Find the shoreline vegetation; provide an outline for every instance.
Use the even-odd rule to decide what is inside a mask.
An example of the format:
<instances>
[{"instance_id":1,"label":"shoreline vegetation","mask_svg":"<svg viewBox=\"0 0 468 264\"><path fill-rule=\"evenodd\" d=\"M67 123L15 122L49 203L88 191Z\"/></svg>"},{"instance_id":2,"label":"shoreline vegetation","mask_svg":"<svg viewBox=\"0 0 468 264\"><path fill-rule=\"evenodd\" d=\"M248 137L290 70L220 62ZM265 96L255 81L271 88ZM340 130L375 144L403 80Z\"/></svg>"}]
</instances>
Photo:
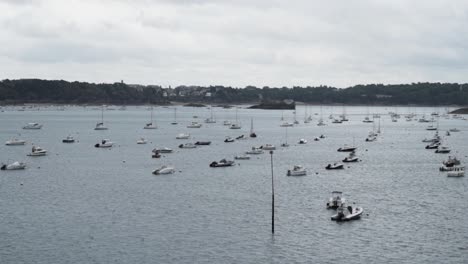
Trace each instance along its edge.
<instances>
[{"instance_id":1,"label":"shoreline vegetation","mask_svg":"<svg viewBox=\"0 0 468 264\"><path fill-rule=\"evenodd\" d=\"M0 80L0 105L31 104L42 104L109 105L143 105L147 104L162 105L171 105L176 104L202 107L208 105L224 106L228 107L235 104L254 105L253 108L268 109L291 109L291 105L298 104L321 105L417 106L458 106L462 107L468 105L468 85L455 83L420 83L385 85L381 84L358 85L341 89L327 86L309 87L265 87L259 88L252 86L237 88L226 86L190 86L164 87L156 85L139 85L120 83L103 83L99 84L83 82L70 82L61 80L22 79L14 80ZM294 102L289 104L283 102Z\"/></svg>"}]
</instances>

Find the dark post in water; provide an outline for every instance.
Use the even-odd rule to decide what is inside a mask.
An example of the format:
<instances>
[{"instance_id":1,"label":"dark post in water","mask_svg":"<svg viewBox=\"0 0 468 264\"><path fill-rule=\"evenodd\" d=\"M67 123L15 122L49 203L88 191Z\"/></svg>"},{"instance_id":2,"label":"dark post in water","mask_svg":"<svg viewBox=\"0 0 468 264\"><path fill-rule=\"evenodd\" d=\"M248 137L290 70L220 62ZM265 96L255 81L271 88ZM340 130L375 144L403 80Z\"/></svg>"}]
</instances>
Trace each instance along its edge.
<instances>
[{"instance_id":1,"label":"dark post in water","mask_svg":"<svg viewBox=\"0 0 468 264\"><path fill-rule=\"evenodd\" d=\"M274 234L274 211L275 213L274 206L274 185L273 162L273 151L270 151L271 159L271 171L272 189L272 234Z\"/></svg>"}]
</instances>

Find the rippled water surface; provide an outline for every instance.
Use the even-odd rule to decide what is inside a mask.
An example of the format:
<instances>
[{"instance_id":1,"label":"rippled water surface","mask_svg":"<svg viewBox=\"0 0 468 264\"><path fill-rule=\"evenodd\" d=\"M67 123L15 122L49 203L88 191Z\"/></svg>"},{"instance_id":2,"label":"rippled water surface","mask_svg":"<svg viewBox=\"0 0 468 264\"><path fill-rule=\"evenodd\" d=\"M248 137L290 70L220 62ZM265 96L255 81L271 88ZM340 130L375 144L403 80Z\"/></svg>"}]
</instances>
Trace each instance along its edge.
<instances>
[{"instance_id":1,"label":"rippled water surface","mask_svg":"<svg viewBox=\"0 0 468 264\"><path fill-rule=\"evenodd\" d=\"M271 184L270 155L266 153L227 168L208 168L210 162L241 154L252 147L268 143L278 145L285 140L286 129L279 126L281 116L292 122L293 112L238 109L238 118L243 126L241 130L231 130L221 124L224 119L235 121L235 109L214 108L217 124L205 124L199 129L186 128L196 114L200 123L211 114L206 108L179 107L177 113L178 125L170 125L174 113L172 108L155 107L154 117L159 128L155 130L142 129L150 117L150 111L143 107L127 107L126 111L106 111L104 116L108 131L94 131L94 125L100 118L100 110L92 107L68 107L62 112L53 107L22 111L7 107L0 115L0 140L4 141L19 135L28 141L26 146L0 146L0 162L25 161L29 167L23 171L0 171L0 263L337 263L468 263L467 178L448 178L437 169L448 155L424 149L423 138L432 136L434 132L425 130L427 124L401 119L392 123L387 112L396 111L401 114L411 111L419 116L444 109L424 108L346 107L350 122L332 125L328 116L331 112L337 117L344 110L340 107L323 107L323 116L329 125L322 127L316 125L320 112L320 107L308 107L314 118L310 124L303 124L304 108L299 106L297 112L301 124L287 130L290 147L276 150L273 155L276 197L276 234L271 235ZM331 211L324 208L332 190L342 190L348 200L365 208L361 220L343 223L330 222ZM438 121L441 133L456 127L462 131L445 138L445 142L464 163L468 162L468 121L442 118ZM327 171L323 168L329 163L343 159L346 155L335 150L343 145L354 141L362 162L347 165L343 171ZM367 113L381 113L382 134L376 142L363 142L373 125L361 122ZM248 135L251 117L259 138L223 143L225 136ZM297 163L309 169L306 177L286 177L286 170ZM173 165L177 171L174 175L154 176L150 172L161 165ZM178 144L210 139L213 144L193 149L177 149ZM176 151L159 159L151 159L151 150L156 147L170 147ZM26 157L33 143L50 151L46 157ZM111 149L97 149L92 146L103 138L111 139L116 145ZM22 125L29 122L39 122L45 126L40 130L21 130ZM70 133L79 141L73 144L65 144L60 141ZM190 140L176 140L175 135L183 132L192 134ZM148 145L136 145L139 136L149 139ZM327 138L315 143L313 138L323 133ZM307 145L296 144L301 137L309 140Z\"/></svg>"}]
</instances>

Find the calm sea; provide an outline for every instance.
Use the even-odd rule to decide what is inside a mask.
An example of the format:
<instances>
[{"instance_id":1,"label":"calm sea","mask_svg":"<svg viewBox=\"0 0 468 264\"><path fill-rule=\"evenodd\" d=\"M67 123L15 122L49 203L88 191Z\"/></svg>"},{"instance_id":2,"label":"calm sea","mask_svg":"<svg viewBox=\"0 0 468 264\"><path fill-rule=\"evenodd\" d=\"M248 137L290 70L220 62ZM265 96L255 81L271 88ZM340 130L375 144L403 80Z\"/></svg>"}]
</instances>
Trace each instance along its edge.
<instances>
[{"instance_id":1,"label":"calm sea","mask_svg":"<svg viewBox=\"0 0 468 264\"><path fill-rule=\"evenodd\" d=\"M308 263L468 263L467 189L468 177L450 178L437 170L448 154L435 154L433 150L425 150L421 140L435 133L425 129L429 124L405 120L403 114L410 112L430 118L431 111L445 112L445 108L371 107L298 107L297 118L302 124L287 129L289 148L279 148L273 153L275 187L276 233L271 235L271 186L270 153L254 156L250 160L238 161L234 167L212 169L208 166L213 160L230 159L254 146L270 143L279 146L286 138L286 129L279 126L281 117L292 123L293 111L237 110L237 118L243 129L233 131L222 124L224 120L236 121L235 109L214 108L215 125L202 122L211 115L207 108L177 107L177 125L170 125L174 118L174 108L154 107L154 120L159 128L155 130L143 130L144 124L150 120L150 112L147 107L128 106L125 111L109 110L104 111L104 121L109 131L94 131L94 127L101 117L101 109L93 107L66 107L63 112L52 106L22 110L6 106L0 114L0 140L4 142L13 137L27 139L27 146L0 146L0 162L25 161L29 167L23 171L0 171L0 263ZM468 121L440 117L438 124L442 134L451 127L462 130L444 138L444 142L465 165L468 161ZM343 223L330 221L333 211L325 209L326 202L333 190L343 191L347 200L365 208L361 220ZM339 161L348 154L335 151L340 147L355 142L361 162L347 165L342 171L327 171L323 168L329 163ZM373 123L363 123L364 116L380 113L381 136L374 142L363 142L370 130L378 128L378 119ZM222 142L226 136L249 135L251 117L258 137L229 143ZM308 175L303 177L286 177L286 170L298 163L308 169ZM163 165L173 165L176 169L175 175L154 176L151 171ZM26 157L33 143L50 151L46 157ZM211 140L212 145L191 149L178 149L180 143ZM170 147L175 151L158 159L151 159L151 150L156 147ZM97 149L92 146L105 137L116 143L112 149ZM332 124L329 115L339 116L345 110L350 121L342 124ZM44 125L41 130L24 130L20 128L28 122L37 122ZM66 145L60 141L68 135L73 135L79 142ZM199 130L185 127L195 119L204 125ZM191 140L175 140L177 133L191 133ZM391 122L389 111L403 115L397 122ZM328 125L321 127L316 125L321 112ZM314 120L308 124L303 123L306 109ZM149 140L147 145L135 144L141 136ZM297 145L299 138L306 138L309 144ZM327 138L316 142L312 139L322 134Z\"/></svg>"}]
</instances>

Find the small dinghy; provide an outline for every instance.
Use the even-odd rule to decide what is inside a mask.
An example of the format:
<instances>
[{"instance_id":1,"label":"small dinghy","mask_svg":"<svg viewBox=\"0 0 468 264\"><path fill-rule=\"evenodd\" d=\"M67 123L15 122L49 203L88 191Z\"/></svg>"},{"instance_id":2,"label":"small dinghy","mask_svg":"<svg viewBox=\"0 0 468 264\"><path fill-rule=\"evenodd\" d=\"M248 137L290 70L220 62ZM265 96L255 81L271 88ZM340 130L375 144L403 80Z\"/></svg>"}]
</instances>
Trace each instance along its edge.
<instances>
[{"instance_id":1,"label":"small dinghy","mask_svg":"<svg viewBox=\"0 0 468 264\"><path fill-rule=\"evenodd\" d=\"M137 144L147 144L147 140L143 138L139 138L141 139L137 140Z\"/></svg>"},{"instance_id":2,"label":"small dinghy","mask_svg":"<svg viewBox=\"0 0 468 264\"><path fill-rule=\"evenodd\" d=\"M264 152L261 148L252 147L252 149L248 151L246 151L246 154L253 154L253 155L265 153Z\"/></svg>"},{"instance_id":3,"label":"small dinghy","mask_svg":"<svg viewBox=\"0 0 468 264\"><path fill-rule=\"evenodd\" d=\"M236 137L236 140L246 139L248 138L243 135L239 135L241 136Z\"/></svg>"},{"instance_id":4,"label":"small dinghy","mask_svg":"<svg viewBox=\"0 0 468 264\"><path fill-rule=\"evenodd\" d=\"M343 204L337 208L337 214L333 215L330 220L337 221L347 221L352 220L359 219L363 212L363 208L361 207L354 207L350 205L346 206Z\"/></svg>"},{"instance_id":5,"label":"small dinghy","mask_svg":"<svg viewBox=\"0 0 468 264\"><path fill-rule=\"evenodd\" d=\"M343 169L344 169L344 165L343 164L335 163L333 164L328 164L325 168L328 170Z\"/></svg>"},{"instance_id":6,"label":"small dinghy","mask_svg":"<svg viewBox=\"0 0 468 264\"><path fill-rule=\"evenodd\" d=\"M43 149L40 147L33 146L32 149L31 153L28 153L27 156L45 156L47 154L47 150Z\"/></svg>"},{"instance_id":7,"label":"small dinghy","mask_svg":"<svg viewBox=\"0 0 468 264\"><path fill-rule=\"evenodd\" d=\"M239 160L250 160L250 156L246 155L238 155L234 157L234 159Z\"/></svg>"},{"instance_id":8,"label":"small dinghy","mask_svg":"<svg viewBox=\"0 0 468 264\"><path fill-rule=\"evenodd\" d=\"M333 190L332 195L326 205L327 207L327 209L336 209L341 206L345 204L345 198L343 198L342 193L341 191L334 191Z\"/></svg>"},{"instance_id":9,"label":"small dinghy","mask_svg":"<svg viewBox=\"0 0 468 264\"><path fill-rule=\"evenodd\" d=\"M218 162L214 161L208 166L213 167L224 167L233 166L235 164L234 161L230 161L225 159L223 159Z\"/></svg>"},{"instance_id":10,"label":"small dinghy","mask_svg":"<svg viewBox=\"0 0 468 264\"><path fill-rule=\"evenodd\" d=\"M231 143L235 141L236 140L230 137L225 137L227 138L223 141L226 143Z\"/></svg>"},{"instance_id":11,"label":"small dinghy","mask_svg":"<svg viewBox=\"0 0 468 264\"><path fill-rule=\"evenodd\" d=\"M307 144L307 140L305 139L300 139L298 143L299 144Z\"/></svg>"},{"instance_id":12,"label":"small dinghy","mask_svg":"<svg viewBox=\"0 0 468 264\"><path fill-rule=\"evenodd\" d=\"M180 143L179 148L192 149L197 147L195 144L191 143L184 143L186 144L181 144Z\"/></svg>"},{"instance_id":13,"label":"small dinghy","mask_svg":"<svg viewBox=\"0 0 468 264\"><path fill-rule=\"evenodd\" d=\"M339 152L352 152L356 150L357 148L358 147L343 145L345 146L339 148L339 149L336 150Z\"/></svg>"},{"instance_id":14,"label":"small dinghy","mask_svg":"<svg viewBox=\"0 0 468 264\"><path fill-rule=\"evenodd\" d=\"M42 125L37 123L28 123L27 125L23 126L23 129L41 129L42 127Z\"/></svg>"},{"instance_id":15,"label":"small dinghy","mask_svg":"<svg viewBox=\"0 0 468 264\"><path fill-rule=\"evenodd\" d=\"M188 139L190 138L190 134L181 133L177 135L176 138L177 139Z\"/></svg>"},{"instance_id":16,"label":"small dinghy","mask_svg":"<svg viewBox=\"0 0 468 264\"><path fill-rule=\"evenodd\" d=\"M348 157L346 157L341 161L346 162L358 162L359 160L359 159L356 155L355 151L353 151L349 153Z\"/></svg>"},{"instance_id":17,"label":"small dinghy","mask_svg":"<svg viewBox=\"0 0 468 264\"><path fill-rule=\"evenodd\" d=\"M287 171L287 176L305 176L307 173L305 168L304 168L300 165L294 165L292 169Z\"/></svg>"},{"instance_id":18,"label":"small dinghy","mask_svg":"<svg viewBox=\"0 0 468 264\"><path fill-rule=\"evenodd\" d=\"M70 135L69 135L64 139L61 141L64 143L74 143L75 141L74 137Z\"/></svg>"},{"instance_id":19,"label":"small dinghy","mask_svg":"<svg viewBox=\"0 0 468 264\"><path fill-rule=\"evenodd\" d=\"M450 171L448 171L447 176L450 177L463 177L465 173L465 167L463 166L459 166L461 167L451 167L454 168Z\"/></svg>"},{"instance_id":20,"label":"small dinghy","mask_svg":"<svg viewBox=\"0 0 468 264\"><path fill-rule=\"evenodd\" d=\"M276 150L276 147L274 145L270 144L267 144L260 146L261 149L266 150Z\"/></svg>"},{"instance_id":21,"label":"small dinghy","mask_svg":"<svg viewBox=\"0 0 468 264\"><path fill-rule=\"evenodd\" d=\"M171 174L175 173L175 169L173 167L167 166L163 166L153 171L152 174L156 175L160 175Z\"/></svg>"},{"instance_id":22,"label":"small dinghy","mask_svg":"<svg viewBox=\"0 0 468 264\"><path fill-rule=\"evenodd\" d=\"M426 146L425 149L438 149L438 147L442 144L439 142L432 142L432 143Z\"/></svg>"},{"instance_id":23,"label":"small dinghy","mask_svg":"<svg viewBox=\"0 0 468 264\"><path fill-rule=\"evenodd\" d=\"M449 147L445 146L439 146L435 152L435 153L446 154L451 152L451 149Z\"/></svg>"},{"instance_id":24,"label":"small dinghy","mask_svg":"<svg viewBox=\"0 0 468 264\"><path fill-rule=\"evenodd\" d=\"M11 146L24 145L25 145L26 141L24 140L22 140L14 138L14 139L9 140L5 142L5 145Z\"/></svg>"},{"instance_id":25,"label":"small dinghy","mask_svg":"<svg viewBox=\"0 0 468 264\"><path fill-rule=\"evenodd\" d=\"M0 168L2 170L18 170L25 169L26 165L25 163L16 161L10 164L3 164Z\"/></svg>"},{"instance_id":26,"label":"small dinghy","mask_svg":"<svg viewBox=\"0 0 468 264\"><path fill-rule=\"evenodd\" d=\"M211 141L198 141L194 144L197 145L210 145L211 143Z\"/></svg>"},{"instance_id":27,"label":"small dinghy","mask_svg":"<svg viewBox=\"0 0 468 264\"><path fill-rule=\"evenodd\" d=\"M95 144L95 147L98 148L109 148L113 146L113 142L112 142L108 139L104 139L99 143Z\"/></svg>"},{"instance_id":28,"label":"small dinghy","mask_svg":"<svg viewBox=\"0 0 468 264\"><path fill-rule=\"evenodd\" d=\"M326 137L323 135L324 134L320 135L320 137L318 138L323 139Z\"/></svg>"}]
</instances>

